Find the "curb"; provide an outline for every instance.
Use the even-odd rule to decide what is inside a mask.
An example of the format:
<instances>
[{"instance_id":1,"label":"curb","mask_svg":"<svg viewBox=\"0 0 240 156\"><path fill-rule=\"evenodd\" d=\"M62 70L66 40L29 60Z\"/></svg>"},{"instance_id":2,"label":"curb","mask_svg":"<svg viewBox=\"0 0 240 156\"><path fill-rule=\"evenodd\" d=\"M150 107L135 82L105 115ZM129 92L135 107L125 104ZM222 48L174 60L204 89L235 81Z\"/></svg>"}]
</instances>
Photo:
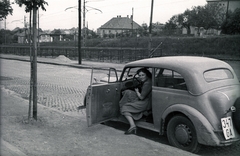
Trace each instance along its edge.
<instances>
[{"instance_id":1,"label":"curb","mask_svg":"<svg viewBox=\"0 0 240 156\"><path fill-rule=\"evenodd\" d=\"M1 153L0 153L2 156L6 155L4 156L27 156L26 154L21 151L16 147L7 142L2 139L1 140Z\"/></svg>"},{"instance_id":2,"label":"curb","mask_svg":"<svg viewBox=\"0 0 240 156\"><path fill-rule=\"evenodd\" d=\"M66 66L69 67L81 69L97 69L104 70L108 70L110 69L106 67L96 66L98 67L94 66L82 65L78 65L63 63L50 62L46 61L41 61L37 60L37 63L47 64L54 65ZM0 59L14 60L26 62L30 62L30 60L22 58L7 57L1 56L0 55ZM122 67L121 69L117 69L116 67L116 71L120 72L122 71Z\"/></svg>"}]
</instances>

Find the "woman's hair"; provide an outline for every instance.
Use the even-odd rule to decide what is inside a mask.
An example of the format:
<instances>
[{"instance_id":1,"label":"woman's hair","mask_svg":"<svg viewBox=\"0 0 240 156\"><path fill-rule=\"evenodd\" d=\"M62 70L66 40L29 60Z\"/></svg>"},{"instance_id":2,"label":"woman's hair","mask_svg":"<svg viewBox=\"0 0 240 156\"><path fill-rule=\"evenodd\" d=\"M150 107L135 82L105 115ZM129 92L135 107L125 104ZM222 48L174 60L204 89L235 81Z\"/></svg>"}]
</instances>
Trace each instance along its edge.
<instances>
[{"instance_id":1,"label":"woman's hair","mask_svg":"<svg viewBox=\"0 0 240 156\"><path fill-rule=\"evenodd\" d=\"M138 74L141 72L145 73L148 78L152 78L152 74L150 72L147 68L142 68L138 70L137 73Z\"/></svg>"}]
</instances>

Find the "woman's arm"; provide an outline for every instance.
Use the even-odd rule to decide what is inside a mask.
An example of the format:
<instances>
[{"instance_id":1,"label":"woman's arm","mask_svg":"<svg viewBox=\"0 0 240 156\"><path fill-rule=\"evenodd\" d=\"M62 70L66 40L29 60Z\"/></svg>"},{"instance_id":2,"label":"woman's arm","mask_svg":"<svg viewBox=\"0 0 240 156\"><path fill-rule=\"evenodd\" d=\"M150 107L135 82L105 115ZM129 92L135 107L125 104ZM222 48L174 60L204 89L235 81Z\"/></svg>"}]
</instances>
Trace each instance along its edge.
<instances>
[{"instance_id":1,"label":"woman's arm","mask_svg":"<svg viewBox=\"0 0 240 156\"><path fill-rule=\"evenodd\" d=\"M152 90L152 86L151 82L146 82L143 84L142 91L141 93L140 93L138 88L135 89L135 91L137 95L140 100L144 100L151 91Z\"/></svg>"},{"instance_id":2,"label":"woman's arm","mask_svg":"<svg viewBox=\"0 0 240 156\"><path fill-rule=\"evenodd\" d=\"M135 88L135 91L139 99L142 100L145 98L143 97L142 97L140 93L138 88Z\"/></svg>"}]
</instances>

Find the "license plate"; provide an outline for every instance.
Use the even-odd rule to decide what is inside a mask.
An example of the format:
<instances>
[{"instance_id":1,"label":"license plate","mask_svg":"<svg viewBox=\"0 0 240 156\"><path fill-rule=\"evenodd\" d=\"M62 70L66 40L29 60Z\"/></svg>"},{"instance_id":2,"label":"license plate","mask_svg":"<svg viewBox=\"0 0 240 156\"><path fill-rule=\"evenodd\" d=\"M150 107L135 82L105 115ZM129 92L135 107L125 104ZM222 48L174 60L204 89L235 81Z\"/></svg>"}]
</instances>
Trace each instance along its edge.
<instances>
[{"instance_id":1,"label":"license plate","mask_svg":"<svg viewBox=\"0 0 240 156\"><path fill-rule=\"evenodd\" d=\"M233 129L232 118L230 117L224 117L226 118L221 118L221 122L224 135L225 139L227 140L231 138L234 138L235 136L234 130Z\"/></svg>"}]
</instances>

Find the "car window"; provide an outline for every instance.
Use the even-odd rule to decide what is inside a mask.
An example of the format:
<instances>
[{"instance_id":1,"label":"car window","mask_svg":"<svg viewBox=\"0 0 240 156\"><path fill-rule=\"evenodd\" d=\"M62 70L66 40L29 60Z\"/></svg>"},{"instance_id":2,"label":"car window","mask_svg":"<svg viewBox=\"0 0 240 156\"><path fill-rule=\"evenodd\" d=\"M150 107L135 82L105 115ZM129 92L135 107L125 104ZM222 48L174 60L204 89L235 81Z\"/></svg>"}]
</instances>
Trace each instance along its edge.
<instances>
[{"instance_id":1,"label":"car window","mask_svg":"<svg viewBox=\"0 0 240 156\"><path fill-rule=\"evenodd\" d=\"M135 67L133 68L127 68L125 69L123 74L122 81L126 81L132 79L137 72L140 68L144 68L142 67ZM149 67L148 69L152 74L152 71Z\"/></svg>"},{"instance_id":2,"label":"car window","mask_svg":"<svg viewBox=\"0 0 240 156\"><path fill-rule=\"evenodd\" d=\"M204 72L204 77L207 82L211 82L220 80L229 79L233 79L234 77L231 71L227 69L213 69L215 70L211 70Z\"/></svg>"},{"instance_id":3,"label":"car window","mask_svg":"<svg viewBox=\"0 0 240 156\"><path fill-rule=\"evenodd\" d=\"M128 68L126 69L125 69L123 74L122 81L126 81L133 78L136 73L136 71L140 68Z\"/></svg>"},{"instance_id":4,"label":"car window","mask_svg":"<svg viewBox=\"0 0 240 156\"><path fill-rule=\"evenodd\" d=\"M154 76L155 74L154 82L154 86L168 88L183 90L187 90L187 87L184 78L179 73L172 70L160 68L157 68L153 71L155 72Z\"/></svg>"}]
</instances>

